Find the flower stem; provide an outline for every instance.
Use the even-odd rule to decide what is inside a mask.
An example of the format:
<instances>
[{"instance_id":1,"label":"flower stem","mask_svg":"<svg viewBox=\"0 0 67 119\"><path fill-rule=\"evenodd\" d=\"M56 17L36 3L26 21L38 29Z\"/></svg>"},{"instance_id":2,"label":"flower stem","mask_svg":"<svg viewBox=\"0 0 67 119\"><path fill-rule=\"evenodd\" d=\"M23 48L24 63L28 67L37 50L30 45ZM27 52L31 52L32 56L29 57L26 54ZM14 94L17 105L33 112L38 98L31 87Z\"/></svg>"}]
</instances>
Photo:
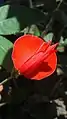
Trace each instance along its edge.
<instances>
[{"instance_id":1,"label":"flower stem","mask_svg":"<svg viewBox=\"0 0 67 119\"><path fill-rule=\"evenodd\" d=\"M3 85L4 84L11 79L12 79L12 76L11 76L7 78L0 83L0 85Z\"/></svg>"}]
</instances>

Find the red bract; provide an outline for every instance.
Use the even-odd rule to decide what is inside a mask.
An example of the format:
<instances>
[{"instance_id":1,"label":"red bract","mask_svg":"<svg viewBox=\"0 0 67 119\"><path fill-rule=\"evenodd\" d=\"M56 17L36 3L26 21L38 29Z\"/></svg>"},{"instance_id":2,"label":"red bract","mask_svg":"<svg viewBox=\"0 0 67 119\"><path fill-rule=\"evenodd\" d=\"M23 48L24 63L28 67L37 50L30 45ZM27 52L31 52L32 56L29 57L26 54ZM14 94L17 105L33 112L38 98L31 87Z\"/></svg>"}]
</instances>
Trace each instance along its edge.
<instances>
[{"instance_id":1,"label":"red bract","mask_svg":"<svg viewBox=\"0 0 67 119\"><path fill-rule=\"evenodd\" d=\"M30 35L25 35L19 38L15 41L12 54L12 58L14 65L15 69L17 70L27 78L36 80L40 80L44 78L49 76L55 71L57 63L57 59L55 51L56 51L55 49L57 45L57 43L53 45L51 45L51 41L47 42L44 42L44 40L36 36Z\"/></svg>"}]
</instances>

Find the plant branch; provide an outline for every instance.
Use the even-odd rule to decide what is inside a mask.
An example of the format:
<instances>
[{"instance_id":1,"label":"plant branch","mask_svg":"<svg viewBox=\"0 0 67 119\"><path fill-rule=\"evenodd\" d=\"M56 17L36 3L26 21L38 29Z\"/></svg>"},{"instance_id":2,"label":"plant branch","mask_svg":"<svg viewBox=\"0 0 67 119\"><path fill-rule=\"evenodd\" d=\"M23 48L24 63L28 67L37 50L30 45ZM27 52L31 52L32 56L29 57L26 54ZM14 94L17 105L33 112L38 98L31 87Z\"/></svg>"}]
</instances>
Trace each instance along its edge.
<instances>
[{"instance_id":1,"label":"plant branch","mask_svg":"<svg viewBox=\"0 0 67 119\"><path fill-rule=\"evenodd\" d=\"M51 93L50 92L50 97L51 99L59 87L60 83L63 79L63 77L60 78L60 79L55 85Z\"/></svg>"},{"instance_id":2,"label":"plant branch","mask_svg":"<svg viewBox=\"0 0 67 119\"><path fill-rule=\"evenodd\" d=\"M6 82L10 80L15 78L16 77L17 79L18 75L15 76L16 73L14 67L13 68L11 74L11 76L2 81L0 84L1 85L5 84ZM14 83L15 83L15 82L14 81Z\"/></svg>"},{"instance_id":3,"label":"plant branch","mask_svg":"<svg viewBox=\"0 0 67 119\"><path fill-rule=\"evenodd\" d=\"M59 5L58 3L56 10L55 8L54 12L58 10L59 9L61 4L62 4L63 0L60 0Z\"/></svg>"},{"instance_id":4,"label":"plant branch","mask_svg":"<svg viewBox=\"0 0 67 119\"><path fill-rule=\"evenodd\" d=\"M11 79L12 79L12 76L11 76L7 78L0 83L0 85L3 85L4 84Z\"/></svg>"},{"instance_id":5,"label":"plant branch","mask_svg":"<svg viewBox=\"0 0 67 119\"><path fill-rule=\"evenodd\" d=\"M42 32L41 36L42 38L45 34L46 36L46 32L47 33L49 28L51 24L53 19L51 18L53 17L51 17L47 25L46 26L44 31Z\"/></svg>"},{"instance_id":6,"label":"plant branch","mask_svg":"<svg viewBox=\"0 0 67 119\"><path fill-rule=\"evenodd\" d=\"M33 8L32 0L29 0L29 4L30 8Z\"/></svg>"}]
</instances>

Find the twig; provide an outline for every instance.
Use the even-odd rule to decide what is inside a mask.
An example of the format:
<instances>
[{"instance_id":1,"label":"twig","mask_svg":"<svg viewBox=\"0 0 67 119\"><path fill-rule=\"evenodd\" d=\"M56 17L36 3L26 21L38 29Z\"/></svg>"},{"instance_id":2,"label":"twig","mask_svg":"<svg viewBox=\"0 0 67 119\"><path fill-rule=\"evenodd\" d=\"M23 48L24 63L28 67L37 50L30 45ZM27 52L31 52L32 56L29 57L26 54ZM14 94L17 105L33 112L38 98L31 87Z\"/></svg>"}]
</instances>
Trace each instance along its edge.
<instances>
[{"instance_id":1,"label":"twig","mask_svg":"<svg viewBox=\"0 0 67 119\"><path fill-rule=\"evenodd\" d=\"M4 84L11 79L12 79L12 76L11 76L7 78L0 83L0 85L3 85Z\"/></svg>"},{"instance_id":2,"label":"twig","mask_svg":"<svg viewBox=\"0 0 67 119\"><path fill-rule=\"evenodd\" d=\"M51 24L53 19L51 18L53 17L51 17L47 25L46 26L44 31L42 32L41 36L42 38L45 34L46 36L46 34L48 31L48 29Z\"/></svg>"},{"instance_id":3,"label":"twig","mask_svg":"<svg viewBox=\"0 0 67 119\"><path fill-rule=\"evenodd\" d=\"M18 87L17 83L15 79L13 79L13 82L16 88L18 88Z\"/></svg>"},{"instance_id":4,"label":"twig","mask_svg":"<svg viewBox=\"0 0 67 119\"><path fill-rule=\"evenodd\" d=\"M14 78L15 78L15 73L14 75L15 71L14 66L11 73L11 76L2 81L0 84L1 85L5 84L6 82ZM15 83L15 82L14 81L14 83Z\"/></svg>"},{"instance_id":5,"label":"twig","mask_svg":"<svg viewBox=\"0 0 67 119\"><path fill-rule=\"evenodd\" d=\"M60 0L59 5L58 3L56 10L55 8L54 12L58 10L63 1L64 0Z\"/></svg>"},{"instance_id":6,"label":"twig","mask_svg":"<svg viewBox=\"0 0 67 119\"><path fill-rule=\"evenodd\" d=\"M45 30L47 30L51 24L53 19L52 20L52 16L51 18L46 26Z\"/></svg>"},{"instance_id":7,"label":"twig","mask_svg":"<svg viewBox=\"0 0 67 119\"><path fill-rule=\"evenodd\" d=\"M59 86L61 81L63 80L63 77L61 78L60 79L56 84L53 89L50 95L50 98L52 98Z\"/></svg>"},{"instance_id":8,"label":"twig","mask_svg":"<svg viewBox=\"0 0 67 119\"><path fill-rule=\"evenodd\" d=\"M29 4L30 8L33 8L32 0L29 0Z\"/></svg>"},{"instance_id":9,"label":"twig","mask_svg":"<svg viewBox=\"0 0 67 119\"><path fill-rule=\"evenodd\" d=\"M0 107L1 107L7 104L7 102L2 102L4 103L0 103Z\"/></svg>"}]
</instances>

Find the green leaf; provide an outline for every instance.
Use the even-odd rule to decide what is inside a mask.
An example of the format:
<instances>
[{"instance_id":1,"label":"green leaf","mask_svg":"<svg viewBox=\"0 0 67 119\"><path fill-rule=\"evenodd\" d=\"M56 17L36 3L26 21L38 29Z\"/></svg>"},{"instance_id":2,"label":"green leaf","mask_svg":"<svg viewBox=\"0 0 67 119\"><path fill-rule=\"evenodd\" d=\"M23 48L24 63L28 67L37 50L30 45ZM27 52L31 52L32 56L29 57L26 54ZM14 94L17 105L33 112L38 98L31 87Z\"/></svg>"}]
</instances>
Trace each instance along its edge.
<instances>
[{"instance_id":1,"label":"green leaf","mask_svg":"<svg viewBox=\"0 0 67 119\"><path fill-rule=\"evenodd\" d=\"M1 36L0 37L0 65L2 65L7 71L11 71L13 66L11 58L11 54L13 45L11 41L7 40L5 37Z\"/></svg>"},{"instance_id":2,"label":"green leaf","mask_svg":"<svg viewBox=\"0 0 67 119\"><path fill-rule=\"evenodd\" d=\"M64 45L67 46L67 37L64 41Z\"/></svg>"},{"instance_id":3,"label":"green leaf","mask_svg":"<svg viewBox=\"0 0 67 119\"><path fill-rule=\"evenodd\" d=\"M36 36L40 36L40 32L37 26L35 25L31 25L30 30L29 28L29 33L30 33Z\"/></svg>"},{"instance_id":4,"label":"green leaf","mask_svg":"<svg viewBox=\"0 0 67 119\"><path fill-rule=\"evenodd\" d=\"M50 39L51 41L53 37L53 33L49 33L45 35L44 34L43 39L48 42Z\"/></svg>"},{"instance_id":5,"label":"green leaf","mask_svg":"<svg viewBox=\"0 0 67 119\"><path fill-rule=\"evenodd\" d=\"M65 50L63 45L59 45L57 48L58 51L62 53L63 51L64 53L64 49Z\"/></svg>"},{"instance_id":6,"label":"green leaf","mask_svg":"<svg viewBox=\"0 0 67 119\"><path fill-rule=\"evenodd\" d=\"M67 38L64 39L61 35L61 37L59 43L59 44L63 46L67 46Z\"/></svg>"},{"instance_id":7,"label":"green leaf","mask_svg":"<svg viewBox=\"0 0 67 119\"><path fill-rule=\"evenodd\" d=\"M22 30L26 27L31 25L32 24L37 24L43 21L46 21L47 15L43 15L45 14L36 9L27 8L27 7L20 5L3 5L5 6L1 6L0 9L0 34L3 35L16 34L16 33L21 31Z\"/></svg>"},{"instance_id":8,"label":"green leaf","mask_svg":"<svg viewBox=\"0 0 67 119\"><path fill-rule=\"evenodd\" d=\"M8 5L4 6L0 6L0 21L1 21L7 18L9 7Z\"/></svg>"},{"instance_id":9,"label":"green leaf","mask_svg":"<svg viewBox=\"0 0 67 119\"><path fill-rule=\"evenodd\" d=\"M60 45L63 45L64 43L63 36L61 36L59 42Z\"/></svg>"}]
</instances>

